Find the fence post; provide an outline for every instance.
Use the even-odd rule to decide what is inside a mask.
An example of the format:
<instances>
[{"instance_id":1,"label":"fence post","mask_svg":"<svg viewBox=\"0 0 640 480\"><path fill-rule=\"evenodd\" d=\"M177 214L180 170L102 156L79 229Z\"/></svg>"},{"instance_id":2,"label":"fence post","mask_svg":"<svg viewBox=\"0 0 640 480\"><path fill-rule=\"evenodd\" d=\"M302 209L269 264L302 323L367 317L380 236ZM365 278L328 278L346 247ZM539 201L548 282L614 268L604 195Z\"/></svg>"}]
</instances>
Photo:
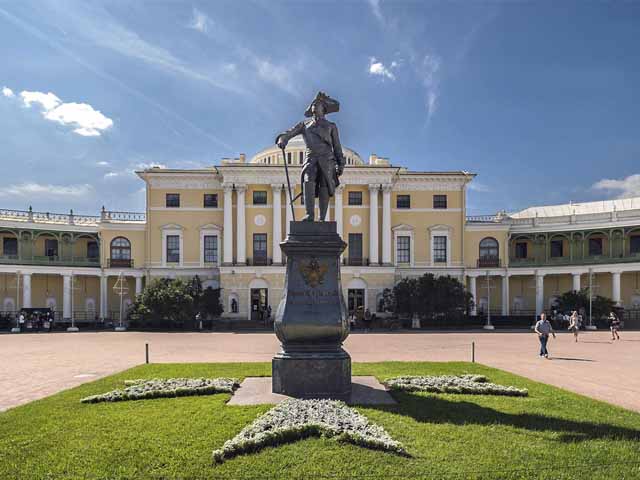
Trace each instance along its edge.
<instances>
[{"instance_id":1,"label":"fence post","mask_svg":"<svg viewBox=\"0 0 640 480\"><path fill-rule=\"evenodd\" d=\"M147 343L145 343L145 363L148 364L149 364L149 344Z\"/></svg>"},{"instance_id":2,"label":"fence post","mask_svg":"<svg viewBox=\"0 0 640 480\"><path fill-rule=\"evenodd\" d=\"M475 343L476 342L472 341L472 363L475 363Z\"/></svg>"}]
</instances>

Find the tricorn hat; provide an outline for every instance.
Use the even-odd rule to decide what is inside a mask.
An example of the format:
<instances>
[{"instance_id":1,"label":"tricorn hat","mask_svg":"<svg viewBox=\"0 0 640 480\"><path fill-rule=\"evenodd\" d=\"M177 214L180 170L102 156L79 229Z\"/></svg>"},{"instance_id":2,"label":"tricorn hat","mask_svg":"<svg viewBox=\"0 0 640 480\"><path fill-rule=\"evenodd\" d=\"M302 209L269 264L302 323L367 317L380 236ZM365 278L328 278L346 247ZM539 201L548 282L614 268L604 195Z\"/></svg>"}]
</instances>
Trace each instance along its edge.
<instances>
[{"instance_id":1,"label":"tricorn hat","mask_svg":"<svg viewBox=\"0 0 640 480\"><path fill-rule=\"evenodd\" d=\"M318 92L315 98L309 105L305 112L305 117L312 117L312 106L316 103L320 102L324 104L325 110L325 114L333 113L339 111L340 104L337 100L333 99L327 95L323 92Z\"/></svg>"}]
</instances>

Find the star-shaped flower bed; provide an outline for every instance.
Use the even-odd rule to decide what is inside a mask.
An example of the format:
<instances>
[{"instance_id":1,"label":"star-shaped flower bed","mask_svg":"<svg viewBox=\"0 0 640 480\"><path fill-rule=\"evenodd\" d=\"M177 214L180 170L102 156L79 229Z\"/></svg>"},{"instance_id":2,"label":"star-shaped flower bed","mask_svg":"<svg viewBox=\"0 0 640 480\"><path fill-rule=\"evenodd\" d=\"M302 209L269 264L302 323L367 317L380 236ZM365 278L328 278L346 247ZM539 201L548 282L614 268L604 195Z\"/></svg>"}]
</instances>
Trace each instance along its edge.
<instances>
[{"instance_id":1,"label":"star-shaped flower bed","mask_svg":"<svg viewBox=\"0 0 640 480\"><path fill-rule=\"evenodd\" d=\"M450 376L446 375L444 376L404 376L392 378L383 382L389 389L397 391L413 392L417 391L439 393L468 394L496 395L511 396L527 396L529 391L525 389L521 389L511 386L503 386L489 382L487 377L480 375L472 375Z\"/></svg>"},{"instance_id":2,"label":"star-shaped flower bed","mask_svg":"<svg viewBox=\"0 0 640 480\"><path fill-rule=\"evenodd\" d=\"M381 427L372 423L365 417L341 401L329 400L310 400L290 399L282 402L258 418L232 439L228 441L219 449L213 452L213 462L220 463L241 454L255 452L269 446L293 442L310 437L326 437L372 449L382 450L408 456L404 446L395 440Z\"/></svg>"}]
</instances>

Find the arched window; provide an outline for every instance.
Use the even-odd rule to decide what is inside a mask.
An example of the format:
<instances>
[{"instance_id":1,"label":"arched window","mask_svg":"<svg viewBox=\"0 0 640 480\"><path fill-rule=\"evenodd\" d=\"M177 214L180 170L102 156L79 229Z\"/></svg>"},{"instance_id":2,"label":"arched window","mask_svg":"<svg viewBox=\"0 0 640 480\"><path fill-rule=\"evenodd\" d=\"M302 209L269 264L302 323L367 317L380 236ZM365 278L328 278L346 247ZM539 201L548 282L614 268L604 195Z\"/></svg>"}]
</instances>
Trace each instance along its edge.
<instances>
[{"instance_id":1,"label":"arched window","mask_svg":"<svg viewBox=\"0 0 640 480\"><path fill-rule=\"evenodd\" d=\"M131 266L131 245L129 240L123 237L116 237L111 241L110 248L110 265L113 267L119 266L123 267L127 267Z\"/></svg>"},{"instance_id":2,"label":"arched window","mask_svg":"<svg viewBox=\"0 0 640 480\"><path fill-rule=\"evenodd\" d=\"M480 241L479 248L479 254L480 258L497 258L499 254L498 251L499 247L498 241L491 237L487 237Z\"/></svg>"}]
</instances>

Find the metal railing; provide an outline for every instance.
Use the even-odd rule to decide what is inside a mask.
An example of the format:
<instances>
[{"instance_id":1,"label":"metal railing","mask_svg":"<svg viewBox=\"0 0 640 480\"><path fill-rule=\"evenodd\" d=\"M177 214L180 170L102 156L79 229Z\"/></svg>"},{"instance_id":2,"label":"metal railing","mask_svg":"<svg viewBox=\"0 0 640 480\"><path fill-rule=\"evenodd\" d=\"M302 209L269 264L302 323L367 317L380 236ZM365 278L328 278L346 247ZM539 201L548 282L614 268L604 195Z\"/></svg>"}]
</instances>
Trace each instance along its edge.
<instances>
[{"instance_id":1,"label":"metal railing","mask_svg":"<svg viewBox=\"0 0 640 480\"><path fill-rule=\"evenodd\" d=\"M107 261L107 267L110 268L133 268L134 266L134 260L132 259L116 259L108 258Z\"/></svg>"},{"instance_id":2,"label":"metal railing","mask_svg":"<svg viewBox=\"0 0 640 480\"><path fill-rule=\"evenodd\" d=\"M343 257L343 265L348 266L369 266L370 264L369 260L368 258L358 257Z\"/></svg>"},{"instance_id":3,"label":"metal railing","mask_svg":"<svg viewBox=\"0 0 640 480\"><path fill-rule=\"evenodd\" d=\"M491 256L486 257L480 257L477 261L477 268L499 268L501 265L501 261L499 257Z\"/></svg>"},{"instance_id":4,"label":"metal railing","mask_svg":"<svg viewBox=\"0 0 640 480\"><path fill-rule=\"evenodd\" d=\"M581 258L561 257L551 257L547 259L527 258L510 258L509 263L509 267L536 267L549 266L578 265L606 264L617 263L625 263L640 262L640 253L632 254L620 256L589 256Z\"/></svg>"},{"instance_id":5,"label":"metal railing","mask_svg":"<svg viewBox=\"0 0 640 480\"><path fill-rule=\"evenodd\" d=\"M113 211L105 210L104 207L101 211L101 221L110 222L146 222L146 213L136 212L129 212Z\"/></svg>"},{"instance_id":6,"label":"metal railing","mask_svg":"<svg viewBox=\"0 0 640 480\"><path fill-rule=\"evenodd\" d=\"M26 258L22 258L17 255L0 255L0 264L14 264L25 265L48 266L75 266L98 267L100 266L100 259L91 257L69 257L47 256L33 256Z\"/></svg>"},{"instance_id":7,"label":"metal railing","mask_svg":"<svg viewBox=\"0 0 640 480\"><path fill-rule=\"evenodd\" d=\"M83 226L92 225L96 225L100 222L146 222L146 214L137 212L126 212L110 211L103 208L100 215L81 215L75 214L71 209L69 213L44 212L34 211L30 206L28 210L0 209L0 219L24 222L54 224L79 225Z\"/></svg>"}]
</instances>

